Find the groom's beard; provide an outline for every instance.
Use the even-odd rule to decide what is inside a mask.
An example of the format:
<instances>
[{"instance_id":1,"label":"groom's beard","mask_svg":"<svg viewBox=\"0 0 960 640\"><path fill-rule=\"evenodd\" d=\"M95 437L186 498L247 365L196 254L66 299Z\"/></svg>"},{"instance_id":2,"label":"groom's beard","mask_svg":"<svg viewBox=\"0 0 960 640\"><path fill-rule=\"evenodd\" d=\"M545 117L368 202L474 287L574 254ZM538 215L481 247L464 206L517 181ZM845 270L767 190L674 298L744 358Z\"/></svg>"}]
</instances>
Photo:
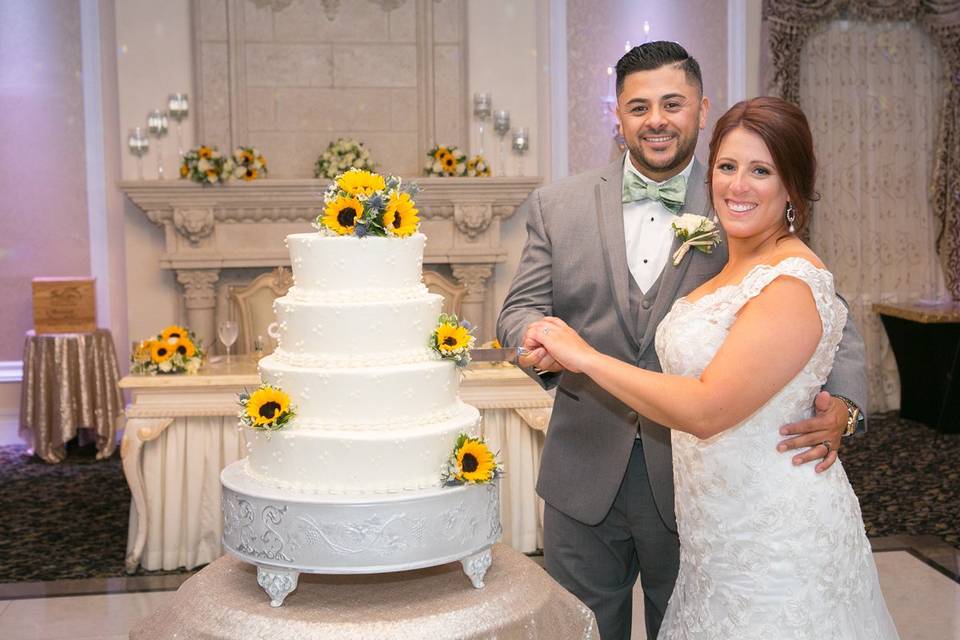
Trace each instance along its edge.
<instances>
[{"instance_id":1,"label":"groom's beard","mask_svg":"<svg viewBox=\"0 0 960 640\"><path fill-rule=\"evenodd\" d=\"M626 142L635 168L645 175L672 171L676 169L677 173L684 168L693 156L697 142L697 129L691 136L685 136L682 132L665 130L658 131L645 131L639 134L635 140ZM663 135L666 134L676 134L676 149L672 155L667 157L653 157L645 152L643 145L642 138L648 136Z\"/></svg>"}]
</instances>

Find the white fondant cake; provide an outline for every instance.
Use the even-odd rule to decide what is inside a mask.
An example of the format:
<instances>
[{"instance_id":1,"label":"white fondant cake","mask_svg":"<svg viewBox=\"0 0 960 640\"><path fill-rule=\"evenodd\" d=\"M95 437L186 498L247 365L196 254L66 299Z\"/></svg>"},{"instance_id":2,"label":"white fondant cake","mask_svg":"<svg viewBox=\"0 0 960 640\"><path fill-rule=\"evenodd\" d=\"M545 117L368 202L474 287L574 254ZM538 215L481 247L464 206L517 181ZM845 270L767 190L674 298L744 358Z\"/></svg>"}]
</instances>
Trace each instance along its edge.
<instances>
[{"instance_id":1,"label":"white fondant cake","mask_svg":"<svg viewBox=\"0 0 960 640\"><path fill-rule=\"evenodd\" d=\"M412 491L440 485L440 473L462 431L476 435L480 412L459 400L460 375L453 361L441 359L427 344L441 310L442 297L428 292L422 281L422 263L425 238L421 233L405 238L364 237L330 237L313 233L287 236L295 286L274 304L279 346L275 353L260 360L261 380L288 393L296 415L281 432L248 432L247 472L261 483L300 492L354 494Z\"/></svg>"}]
</instances>

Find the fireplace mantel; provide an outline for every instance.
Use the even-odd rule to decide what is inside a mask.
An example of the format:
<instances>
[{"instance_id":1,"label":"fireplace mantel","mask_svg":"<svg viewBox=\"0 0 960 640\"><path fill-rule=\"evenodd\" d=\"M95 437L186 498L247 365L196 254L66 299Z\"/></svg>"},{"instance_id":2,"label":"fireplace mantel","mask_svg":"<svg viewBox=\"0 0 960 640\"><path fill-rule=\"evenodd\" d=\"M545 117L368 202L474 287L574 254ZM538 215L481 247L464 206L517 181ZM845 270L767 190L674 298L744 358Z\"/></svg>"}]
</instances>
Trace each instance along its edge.
<instances>
[{"instance_id":1,"label":"fireplace mantel","mask_svg":"<svg viewBox=\"0 0 960 640\"><path fill-rule=\"evenodd\" d=\"M221 269L289 266L289 257L283 241L287 234L312 231L311 225L323 207L321 195L329 182L325 180L301 179L278 180L268 179L246 183L236 182L215 186L203 186L185 181L123 181L120 186L134 204L141 209L149 220L164 229L165 249L158 266L175 271L184 290L188 322L206 344L214 344L216 288ZM506 251L501 247L500 225L542 180L533 177L450 178L414 178L421 190L415 199L421 216L421 230L428 238L424 259L427 265L448 265L454 278L468 290L463 303L463 316L478 319L481 327L493 327L494 318L489 283L495 264L504 260Z\"/></svg>"}]
</instances>

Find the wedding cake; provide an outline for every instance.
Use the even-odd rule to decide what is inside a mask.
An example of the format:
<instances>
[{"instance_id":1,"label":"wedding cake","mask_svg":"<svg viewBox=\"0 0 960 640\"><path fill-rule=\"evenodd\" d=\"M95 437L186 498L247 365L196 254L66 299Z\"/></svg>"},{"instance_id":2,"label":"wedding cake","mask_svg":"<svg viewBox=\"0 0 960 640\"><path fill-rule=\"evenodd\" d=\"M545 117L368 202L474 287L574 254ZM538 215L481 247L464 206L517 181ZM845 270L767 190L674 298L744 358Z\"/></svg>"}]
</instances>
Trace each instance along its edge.
<instances>
[{"instance_id":1,"label":"wedding cake","mask_svg":"<svg viewBox=\"0 0 960 640\"><path fill-rule=\"evenodd\" d=\"M345 204L326 207L333 219L317 233L292 234L286 238L295 285L274 302L276 351L259 361L262 388L241 397L241 418L246 422L248 457L223 470L224 545L229 552L258 566L258 580L277 607L295 587L299 573L375 573L416 568L459 560L477 588L490 562L489 548L501 535L496 461L478 438L480 412L459 400L460 369L466 360L466 329L441 314L442 296L428 292L421 278L425 237L405 219L407 233L400 234L400 209L417 214L408 195L400 197L397 178L365 193L328 193L328 203L351 197L350 213L344 216ZM353 234L366 216L387 231L383 236ZM453 326L450 340L438 335L438 326ZM484 482L464 481L477 471L485 473ZM338 178L334 186L353 185Z\"/></svg>"}]
</instances>

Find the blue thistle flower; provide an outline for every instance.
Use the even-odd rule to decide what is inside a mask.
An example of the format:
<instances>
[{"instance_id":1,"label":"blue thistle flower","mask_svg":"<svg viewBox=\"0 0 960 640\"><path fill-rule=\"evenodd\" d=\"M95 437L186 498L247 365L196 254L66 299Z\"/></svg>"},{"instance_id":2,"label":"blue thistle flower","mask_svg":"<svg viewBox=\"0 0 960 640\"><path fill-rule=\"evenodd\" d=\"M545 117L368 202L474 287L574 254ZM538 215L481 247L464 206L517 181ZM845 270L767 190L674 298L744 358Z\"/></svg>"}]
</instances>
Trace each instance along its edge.
<instances>
[{"instance_id":1,"label":"blue thistle flower","mask_svg":"<svg viewBox=\"0 0 960 640\"><path fill-rule=\"evenodd\" d=\"M368 233L368 223L358 223L355 227L355 233L356 237L360 238L365 237Z\"/></svg>"}]
</instances>

